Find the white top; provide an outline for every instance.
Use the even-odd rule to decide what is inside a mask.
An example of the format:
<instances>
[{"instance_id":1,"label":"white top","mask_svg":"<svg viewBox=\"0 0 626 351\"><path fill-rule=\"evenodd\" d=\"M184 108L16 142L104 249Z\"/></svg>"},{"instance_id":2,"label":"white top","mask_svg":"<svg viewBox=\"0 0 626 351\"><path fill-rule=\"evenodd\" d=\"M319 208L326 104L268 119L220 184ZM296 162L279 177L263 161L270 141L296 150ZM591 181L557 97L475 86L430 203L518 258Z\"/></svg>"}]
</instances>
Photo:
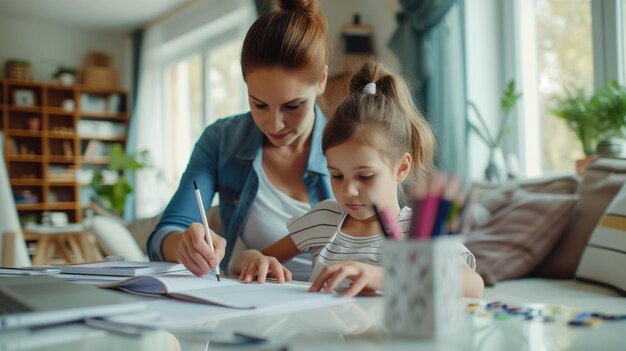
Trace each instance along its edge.
<instances>
[{"instance_id":1,"label":"white top","mask_svg":"<svg viewBox=\"0 0 626 351\"><path fill-rule=\"evenodd\" d=\"M299 250L310 253L313 260L313 270L310 280L314 279L325 266L344 261L357 261L382 266L382 251L381 244L384 238L382 233L364 237L357 237L342 232L341 227L347 215L347 211L334 200L325 200L301 217L290 222L288 226L291 237ZM396 220L406 236L409 232L412 213L411 208L404 206ZM459 243L460 247L460 254L464 257L470 268L475 269L475 258L465 246Z\"/></svg>"},{"instance_id":2,"label":"white top","mask_svg":"<svg viewBox=\"0 0 626 351\"><path fill-rule=\"evenodd\" d=\"M279 191L269 180L262 167L260 162L254 162L253 167L257 174L259 182L257 193L242 233L242 240L248 249L261 250L280 240L289 233L287 223L295 217L301 216L311 209L311 205L307 202L298 201ZM290 270L295 280L307 280L311 272L311 263L307 254L302 257L297 257L285 264L286 268Z\"/></svg>"}]
</instances>

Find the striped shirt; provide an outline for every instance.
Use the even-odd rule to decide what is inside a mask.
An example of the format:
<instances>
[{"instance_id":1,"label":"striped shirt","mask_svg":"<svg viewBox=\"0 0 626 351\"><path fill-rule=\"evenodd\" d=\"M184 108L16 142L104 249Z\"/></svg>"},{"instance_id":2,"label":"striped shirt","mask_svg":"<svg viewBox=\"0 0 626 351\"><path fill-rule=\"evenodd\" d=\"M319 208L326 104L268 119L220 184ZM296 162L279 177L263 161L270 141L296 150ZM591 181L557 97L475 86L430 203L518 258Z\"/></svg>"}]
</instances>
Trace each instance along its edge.
<instances>
[{"instance_id":1,"label":"striped shirt","mask_svg":"<svg viewBox=\"0 0 626 351\"><path fill-rule=\"evenodd\" d=\"M344 261L356 261L381 266L383 257L381 245L384 238L383 233L362 237L352 236L341 231L342 225L347 215L347 211L334 200L327 200L320 203L304 215L295 219L288 223L288 227L291 237L298 249L302 252L308 252L312 255L313 271L309 280L313 280L325 266ZM408 236L412 214L411 208L404 206L396 219L402 231ZM461 255L472 269L475 269L475 258L464 245L459 244Z\"/></svg>"}]
</instances>

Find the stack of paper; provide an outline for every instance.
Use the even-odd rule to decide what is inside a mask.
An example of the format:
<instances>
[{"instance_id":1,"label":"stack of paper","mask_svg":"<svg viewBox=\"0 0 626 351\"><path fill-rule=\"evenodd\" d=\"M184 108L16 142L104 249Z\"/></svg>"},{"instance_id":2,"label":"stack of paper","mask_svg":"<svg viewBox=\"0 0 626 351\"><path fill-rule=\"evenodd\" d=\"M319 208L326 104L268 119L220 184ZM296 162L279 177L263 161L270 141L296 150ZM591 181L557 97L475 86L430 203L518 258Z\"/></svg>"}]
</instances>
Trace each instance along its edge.
<instances>
[{"instance_id":1,"label":"stack of paper","mask_svg":"<svg viewBox=\"0 0 626 351\"><path fill-rule=\"evenodd\" d=\"M60 274L77 274L96 275L125 276L154 275L176 272L187 272L185 265L166 262L140 262L119 261L115 262L100 262L83 264L67 265L62 265Z\"/></svg>"}]
</instances>

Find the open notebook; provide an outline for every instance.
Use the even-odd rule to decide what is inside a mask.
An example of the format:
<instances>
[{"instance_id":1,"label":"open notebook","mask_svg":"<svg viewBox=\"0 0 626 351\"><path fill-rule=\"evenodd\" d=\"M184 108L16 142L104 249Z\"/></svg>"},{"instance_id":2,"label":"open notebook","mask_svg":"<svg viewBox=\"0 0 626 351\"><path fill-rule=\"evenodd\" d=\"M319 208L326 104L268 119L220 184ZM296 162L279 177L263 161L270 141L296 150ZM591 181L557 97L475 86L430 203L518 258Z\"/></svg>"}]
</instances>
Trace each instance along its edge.
<instances>
[{"instance_id":1,"label":"open notebook","mask_svg":"<svg viewBox=\"0 0 626 351\"><path fill-rule=\"evenodd\" d=\"M333 298L328 294L312 293L308 292L308 284L276 284L272 283L258 284L247 284L225 278L218 282L213 274L202 277L181 274L179 275L153 276L138 276L116 282L97 284L97 286L105 288L113 288L132 293L151 296L164 296L189 302L208 304L239 309L252 309L271 306L282 307L289 305L315 301L321 298Z\"/></svg>"}]
</instances>

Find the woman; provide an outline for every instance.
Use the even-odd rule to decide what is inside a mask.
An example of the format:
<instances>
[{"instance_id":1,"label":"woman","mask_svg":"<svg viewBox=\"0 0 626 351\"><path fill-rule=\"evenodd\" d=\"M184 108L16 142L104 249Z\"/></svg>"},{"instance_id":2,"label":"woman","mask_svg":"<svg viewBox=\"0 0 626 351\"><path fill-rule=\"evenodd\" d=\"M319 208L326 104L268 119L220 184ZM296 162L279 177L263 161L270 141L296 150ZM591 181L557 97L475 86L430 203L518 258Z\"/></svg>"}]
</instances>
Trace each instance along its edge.
<instances>
[{"instance_id":1,"label":"woman","mask_svg":"<svg viewBox=\"0 0 626 351\"><path fill-rule=\"evenodd\" d=\"M325 159L321 150L321 136L325 118L315 103L315 99L324 92L328 74L328 45L326 39L326 19L319 9L317 0L279 0L279 10L260 17L249 30L244 41L241 58L242 72L248 88L250 112L220 120L207 128L195 146L191 158L177 190L148 242L150 260L181 262L196 275L204 275L222 262L222 269L226 269L235 242L239 236L249 248L260 249L278 240L287 232L286 223L290 218L304 214L315 204L332 196ZM196 181L207 204L218 192L220 201L221 237L212 232L213 251L206 242L193 189L193 181Z\"/></svg>"}]
</instances>

